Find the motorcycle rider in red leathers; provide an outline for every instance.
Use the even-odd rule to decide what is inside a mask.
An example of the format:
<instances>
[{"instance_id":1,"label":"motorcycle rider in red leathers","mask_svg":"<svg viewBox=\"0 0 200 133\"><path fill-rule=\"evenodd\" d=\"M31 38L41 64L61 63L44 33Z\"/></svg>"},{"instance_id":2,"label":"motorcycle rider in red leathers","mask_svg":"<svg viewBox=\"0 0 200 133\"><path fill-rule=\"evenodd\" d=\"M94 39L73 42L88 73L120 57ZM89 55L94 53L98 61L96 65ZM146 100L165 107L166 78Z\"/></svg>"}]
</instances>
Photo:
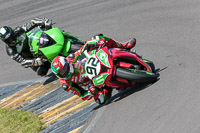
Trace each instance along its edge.
<instances>
[{"instance_id":1,"label":"motorcycle rider in red leathers","mask_svg":"<svg viewBox=\"0 0 200 133\"><path fill-rule=\"evenodd\" d=\"M57 77L58 77L62 87L65 91L70 92L74 94L79 96L82 100L90 100L93 96L96 103L97 102L98 104L102 104L111 97L112 89L112 88L106 86L101 90L103 91L99 91L95 86L91 85L91 80L87 77L82 76L85 70L84 69L84 64L86 60L84 60L84 57L81 61L81 55L85 50L89 51L92 49L97 48L100 46L106 46L109 48L119 48L131 50L130 49L135 46L136 42L136 39L134 38L129 41L125 43L120 43L115 41L111 38L103 36L99 35L101 36L94 36L92 40L87 41L85 45L79 50L72 54L71 54L67 57L58 56L52 61L51 66L52 70Z\"/></svg>"}]
</instances>

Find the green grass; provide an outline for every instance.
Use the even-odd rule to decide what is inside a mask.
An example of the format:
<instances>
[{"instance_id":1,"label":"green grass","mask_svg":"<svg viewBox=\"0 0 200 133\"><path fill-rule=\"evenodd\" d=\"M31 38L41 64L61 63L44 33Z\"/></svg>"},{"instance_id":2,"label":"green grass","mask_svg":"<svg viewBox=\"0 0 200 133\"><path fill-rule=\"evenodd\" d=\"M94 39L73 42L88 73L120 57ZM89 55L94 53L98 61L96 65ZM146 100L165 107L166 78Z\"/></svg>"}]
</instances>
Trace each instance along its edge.
<instances>
[{"instance_id":1,"label":"green grass","mask_svg":"<svg viewBox=\"0 0 200 133\"><path fill-rule=\"evenodd\" d=\"M41 131L43 127L42 128L43 123L41 122L39 117L36 115L30 112L26 111L17 110L13 110L2 108L0 108L0 133L39 133L40 129Z\"/></svg>"}]
</instances>

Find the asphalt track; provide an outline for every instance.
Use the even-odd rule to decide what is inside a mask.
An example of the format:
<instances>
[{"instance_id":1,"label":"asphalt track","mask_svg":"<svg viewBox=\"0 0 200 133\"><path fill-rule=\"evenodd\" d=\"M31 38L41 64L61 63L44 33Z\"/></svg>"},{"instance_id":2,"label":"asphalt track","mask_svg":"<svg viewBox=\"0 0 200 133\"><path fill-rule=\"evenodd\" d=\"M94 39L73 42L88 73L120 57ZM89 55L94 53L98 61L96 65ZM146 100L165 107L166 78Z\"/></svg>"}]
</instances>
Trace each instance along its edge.
<instances>
[{"instance_id":1,"label":"asphalt track","mask_svg":"<svg viewBox=\"0 0 200 133\"><path fill-rule=\"evenodd\" d=\"M46 17L51 19L56 22L56 26L78 36L83 40L90 39L95 33L102 33L113 38L118 41L124 42L135 36L137 40L137 44L135 48L143 57L153 61L158 69L160 69L160 80L152 85L147 87L138 87L136 90L114 99L111 103L99 109L101 111L94 121L88 132L109 133L115 132L118 133L200 133L200 93L199 82L200 78L199 63L200 58L199 54L200 32L200 1L198 0L107 0L65 0L36 0L32 1L28 0L0 0L0 25L10 25L13 27L24 23L35 17ZM0 81L1 86L20 82L24 82L28 80L37 80L41 79L32 70L23 68L7 56L5 51L5 47L2 42L0 49L1 56L0 61L0 68L1 72Z\"/></svg>"}]
</instances>

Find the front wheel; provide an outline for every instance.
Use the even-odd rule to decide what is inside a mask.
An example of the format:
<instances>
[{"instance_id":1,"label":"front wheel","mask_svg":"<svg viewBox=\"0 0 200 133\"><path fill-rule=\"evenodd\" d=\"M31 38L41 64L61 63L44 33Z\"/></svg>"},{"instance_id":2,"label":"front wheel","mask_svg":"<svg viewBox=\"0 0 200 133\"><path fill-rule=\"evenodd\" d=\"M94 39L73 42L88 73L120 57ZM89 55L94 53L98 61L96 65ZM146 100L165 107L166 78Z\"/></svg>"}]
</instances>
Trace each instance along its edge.
<instances>
[{"instance_id":1,"label":"front wheel","mask_svg":"<svg viewBox=\"0 0 200 133\"><path fill-rule=\"evenodd\" d=\"M129 81L141 82L145 83L143 82L153 82L157 81L157 80L159 76L159 74L158 74L147 72L142 71L138 70L132 70L124 68L117 68L116 70L116 74L115 76L120 78L125 79Z\"/></svg>"},{"instance_id":2,"label":"front wheel","mask_svg":"<svg viewBox=\"0 0 200 133\"><path fill-rule=\"evenodd\" d=\"M143 59L144 62L148 64L151 68L152 72L155 73L155 66L153 62L149 60L145 59Z\"/></svg>"}]
</instances>

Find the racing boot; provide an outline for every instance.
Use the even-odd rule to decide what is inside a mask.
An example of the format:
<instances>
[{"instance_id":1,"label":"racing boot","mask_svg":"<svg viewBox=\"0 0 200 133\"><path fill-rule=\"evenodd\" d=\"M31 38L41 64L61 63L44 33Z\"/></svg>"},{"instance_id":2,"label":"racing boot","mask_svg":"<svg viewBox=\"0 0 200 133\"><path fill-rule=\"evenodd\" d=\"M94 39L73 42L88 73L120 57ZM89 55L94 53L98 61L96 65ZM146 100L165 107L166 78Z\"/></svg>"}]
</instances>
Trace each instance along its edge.
<instances>
[{"instance_id":1,"label":"racing boot","mask_svg":"<svg viewBox=\"0 0 200 133\"><path fill-rule=\"evenodd\" d=\"M107 87L103 89L104 98L105 102L111 98L112 92L113 89L111 87Z\"/></svg>"},{"instance_id":2,"label":"racing boot","mask_svg":"<svg viewBox=\"0 0 200 133\"><path fill-rule=\"evenodd\" d=\"M129 52L130 50L130 49L134 47L136 44L136 40L137 39L133 38L129 41L124 43L120 43L122 48L127 49Z\"/></svg>"},{"instance_id":3,"label":"racing boot","mask_svg":"<svg viewBox=\"0 0 200 133\"><path fill-rule=\"evenodd\" d=\"M95 86L91 86L87 89L90 91L94 98L95 102L99 104L103 104L105 102L104 98L104 94L100 91L99 92Z\"/></svg>"},{"instance_id":4,"label":"racing boot","mask_svg":"<svg viewBox=\"0 0 200 133\"><path fill-rule=\"evenodd\" d=\"M106 103L107 104L108 103L110 98L111 98L112 92L113 89L109 87L104 88L101 92L100 90L99 92L94 94L94 98L95 102L99 104L103 104Z\"/></svg>"},{"instance_id":5,"label":"racing boot","mask_svg":"<svg viewBox=\"0 0 200 133\"><path fill-rule=\"evenodd\" d=\"M100 91L94 95L94 99L97 104L104 104L105 103L104 94Z\"/></svg>"}]
</instances>

